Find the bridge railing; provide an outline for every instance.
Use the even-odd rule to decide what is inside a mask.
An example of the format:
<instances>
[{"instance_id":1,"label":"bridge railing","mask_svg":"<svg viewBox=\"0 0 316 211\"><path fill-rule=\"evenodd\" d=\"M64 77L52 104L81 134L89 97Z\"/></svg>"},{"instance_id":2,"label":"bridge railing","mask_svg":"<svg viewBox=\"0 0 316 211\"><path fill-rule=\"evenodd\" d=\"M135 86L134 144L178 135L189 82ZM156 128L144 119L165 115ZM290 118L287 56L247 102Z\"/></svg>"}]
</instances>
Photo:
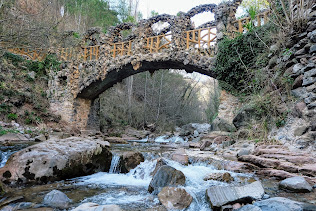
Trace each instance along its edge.
<instances>
[{"instance_id":1,"label":"bridge railing","mask_svg":"<svg viewBox=\"0 0 316 211\"><path fill-rule=\"evenodd\" d=\"M128 56L132 54L132 41L126 41L128 42L113 43L111 44L113 47L111 52L113 57L114 58L119 55L121 56L125 55L129 55Z\"/></svg>"},{"instance_id":2,"label":"bridge railing","mask_svg":"<svg viewBox=\"0 0 316 211\"><path fill-rule=\"evenodd\" d=\"M172 42L171 39L171 33L166 33L168 34L157 35L159 36L154 36L146 38L146 46L144 46L144 48L149 50L150 53L156 52L157 53L161 51L163 49L167 49Z\"/></svg>"},{"instance_id":3,"label":"bridge railing","mask_svg":"<svg viewBox=\"0 0 316 211\"><path fill-rule=\"evenodd\" d=\"M31 60L40 60L38 61L44 60L47 54L47 50L38 48L37 49L33 49L24 47L17 47L15 48L7 48L7 51L14 54L21 55L25 56L26 57Z\"/></svg>"},{"instance_id":4,"label":"bridge railing","mask_svg":"<svg viewBox=\"0 0 316 211\"><path fill-rule=\"evenodd\" d=\"M204 28L192 30L186 32L186 49L188 49L191 47L197 49L199 53L210 56L214 56L215 54L215 45L217 36L216 35L216 27L211 27L207 28Z\"/></svg>"},{"instance_id":5,"label":"bridge railing","mask_svg":"<svg viewBox=\"0 0 316 211\"><path fill-rule=\"evenodd\" d=\"M250 17L246 17L237 20L233 22L232 23L233 27L235 24L234 30L233 28L233 33L240 32L238 33L243 33L243 32L248 30L246 26L251 20L251 18ZM265 24L269 21L268 15L270 14L270 11L266 11L262 13L261 13L256 16L256 26L259 27Z\"/></svg>"}]
</instances>

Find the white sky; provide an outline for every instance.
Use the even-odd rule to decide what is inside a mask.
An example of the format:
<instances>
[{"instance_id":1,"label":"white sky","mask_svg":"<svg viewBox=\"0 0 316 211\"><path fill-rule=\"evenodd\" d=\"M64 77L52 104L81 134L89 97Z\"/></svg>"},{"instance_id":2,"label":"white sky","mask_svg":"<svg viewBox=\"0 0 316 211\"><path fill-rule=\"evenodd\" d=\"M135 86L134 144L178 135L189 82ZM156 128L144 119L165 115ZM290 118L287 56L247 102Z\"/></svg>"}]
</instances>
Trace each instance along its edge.
<instances>
[{"instance_id":1,"label":"white sky","mask_svg":"<svg viewBox=\"0 0 316 211\"><path fill-rule=\"evenodd\" d=\"M164 13L172 15L176 15L179 11L186 12L187 12L194 7L203 4L218 4L223 0L139 0L139 11L143 14L143 18L147 19L146 18L150 15L152 10L154 10L160 14L164 14ZM194 17L193 20L195 22L195 26L198 26L204 23L209 21L214 20L214 16L210 13L203 13Z\"/></svg>"}]
</instances>

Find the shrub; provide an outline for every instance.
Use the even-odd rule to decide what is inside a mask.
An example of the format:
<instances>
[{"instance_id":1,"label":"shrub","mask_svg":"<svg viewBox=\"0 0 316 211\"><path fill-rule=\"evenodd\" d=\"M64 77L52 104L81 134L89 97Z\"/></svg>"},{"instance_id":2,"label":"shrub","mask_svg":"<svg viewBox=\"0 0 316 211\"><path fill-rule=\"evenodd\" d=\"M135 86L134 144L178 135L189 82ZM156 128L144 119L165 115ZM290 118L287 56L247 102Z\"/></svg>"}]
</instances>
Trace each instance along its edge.
<instances>
[{"instance_id":1,"label":"shrub","mask_svg":"<svg viewBox=\"0 0 316 211\"><path fill-rule=\"evenodd\" d=\"M226 38L219 43L218 47L217 58L215 66L215 71L217 75L217 79L223 81L231 86L238 91L244 90L250 85L254 82L253 79L248 77L249 73L253 69L258 69L267 65L268 60L264 59L260 57L264 52L268 50L267 45L269 45L272 40L270 39L269 34L273 28L272 26L267 24L261 27L256 28L248 33L239 35L234 39Z\"/></svg>"},{"instance_id":2,"label":"shrub","mask_svg":"<svg viewBox=\"0 0 316 211\"><path fill-rule=\"evenodd\" d=\"M16 120L18 116L16 115L18 114L12 113L11 113L7 115L7 118L10 120Z\"/></svg>"}]
</instances>

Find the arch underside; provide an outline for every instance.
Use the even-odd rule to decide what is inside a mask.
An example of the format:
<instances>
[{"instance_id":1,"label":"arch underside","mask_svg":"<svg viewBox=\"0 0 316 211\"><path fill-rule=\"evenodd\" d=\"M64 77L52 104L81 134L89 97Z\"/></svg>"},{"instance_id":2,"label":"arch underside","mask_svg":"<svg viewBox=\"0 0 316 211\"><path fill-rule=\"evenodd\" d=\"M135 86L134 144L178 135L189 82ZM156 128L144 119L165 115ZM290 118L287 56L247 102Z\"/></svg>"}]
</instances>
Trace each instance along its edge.
<instances>
[{"instance_id":1,"label":"arch underside","mask_svg":"<svg viewBox=\"0 0 316 211\"><path fill-rule=\"evenodd\" d=\"M189 73L196 72L215 78L216 78L215 72L210 70L208 66L206 69L196 65L188 64L184 64L183 61L168 60L166 61L142 61L141 64L136 71L131 63L122 66L118 69L114 69L110 71L108 71L106 76L104 80L100 79L96 80L86 87L79 93L78 93L77 97L81 98L94 100L102 93L113 86L117 83L121 82L126 78L135 74L143 72L148 71L152 73L158 70L171 69L177 69L184 70Z\"/></svg>"}]
</instances>

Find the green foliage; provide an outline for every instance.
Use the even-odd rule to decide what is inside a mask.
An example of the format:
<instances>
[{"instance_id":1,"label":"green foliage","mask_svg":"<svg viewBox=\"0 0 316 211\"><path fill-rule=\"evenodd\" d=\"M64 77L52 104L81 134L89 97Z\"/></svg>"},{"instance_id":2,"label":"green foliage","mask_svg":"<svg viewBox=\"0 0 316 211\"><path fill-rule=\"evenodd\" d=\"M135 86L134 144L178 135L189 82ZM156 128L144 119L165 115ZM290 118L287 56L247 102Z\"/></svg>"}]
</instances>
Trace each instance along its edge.
<instances>
[{"instance_id":1,"label":"green foliage","mask_svg":"<svg viewBox=\"0 0 316 211\"><path fill-rule=\"evenodd\" d=\"M42 119L33 112L28 111L26 110L24 114L25 118L25 124L37 124L42 122Z\"/></svg>"},{"instance_id":2,"label":"green foliage","mask_svg":"<svg viewBox=\"0 0 316 211\"><path fill-rule=\"evenodd\" d=\"M42 75L46 75L46 70L53 69L53 70L57 70L59 67L61 63L61 62L58 61L56 56L51 54L48 54L44 60L45 61L28 61L27 66L29 71L33 71L37 73L37 75L41 76Z\"/></svg>"},{"instance_id":3,"label":"green foliage","mask_svg":"<svg viewBox=\"0 0 316 211\"><path fill-rule=\"evenodd\" d=\"M73 35L73 37L78 39L79 37L80 39L80 34L78 32L74 32Z\"/></svg>"},{"instance_id":4,"label":"green foliage","mask_svg":"<svg viewBox=\"0 0 316 211\"><path fill-rule=\"evenodd\" d=\"M7 118L10 120L16 120L18 117L18 115L14 113L11 113L7 115Z\"/></svg>"},{"instance_id":5,"label":"green foliage","mask_svg":"<svg viewBox=\"0 0 316 211\"><path fill-rule=\"evenodd\" d=\"M265 26L256 28L252 31L238 36L234 39L226 38L219 43L218 47L217 58L215 66L215 71L217 74L217 79L223 81L227 84L232 87L238 91L244 91L250 86L254 83L253 78L248 78L250 74L251 69L256 69L261 68L266 66L268 61L262 60L260 56L268 50L266 46L271 42L269 35L272 27L266 25Z\"/></svg>"},{"instance_id":6,"label":"green foliage","mask_svg":"<svg viewBox=\"0 0 316 211\"><path fill-rule=\"evenodd\" d=\"M267 0L243 0L241 6L247 11L251 8L256 9L254 10L258 11L269 8L269 4Z\"/></svg>"},{"instance_id":7,"label":"green foliage","mask_svg":"<svg viewBox=\"0 0 316 211\"><path fill-rule=\"evenodd\" d=\"M0 136L10 133L19 133L19 131L14 129L5 129L0 126Z\"/></svg>"},{"instance_id":8,"label":"green foliage","mask_svg":"<svg viewBox=\"0 0 316 211\"><path fill-rule=\"evenodd\" d=\"M21 56L7 52L5 52L3 56L3 58L4 58L12 62L13 65L17 66L20 62L24 61L24 58Z\"/></svg>"}]
</instances>

